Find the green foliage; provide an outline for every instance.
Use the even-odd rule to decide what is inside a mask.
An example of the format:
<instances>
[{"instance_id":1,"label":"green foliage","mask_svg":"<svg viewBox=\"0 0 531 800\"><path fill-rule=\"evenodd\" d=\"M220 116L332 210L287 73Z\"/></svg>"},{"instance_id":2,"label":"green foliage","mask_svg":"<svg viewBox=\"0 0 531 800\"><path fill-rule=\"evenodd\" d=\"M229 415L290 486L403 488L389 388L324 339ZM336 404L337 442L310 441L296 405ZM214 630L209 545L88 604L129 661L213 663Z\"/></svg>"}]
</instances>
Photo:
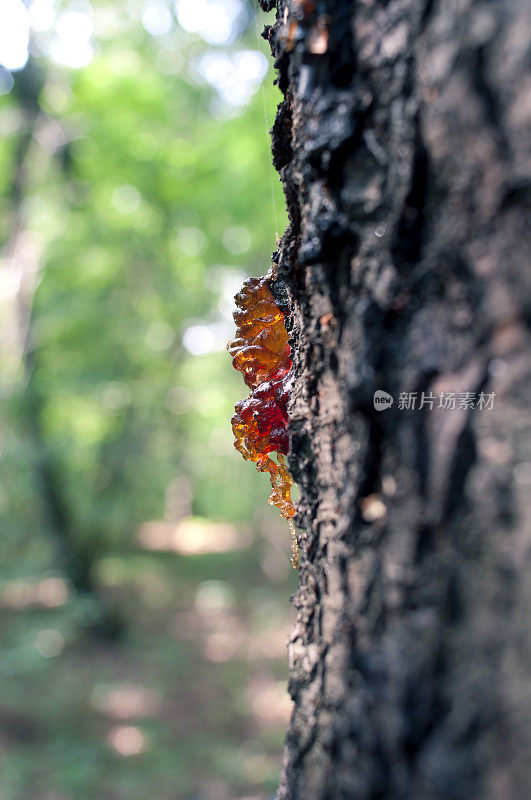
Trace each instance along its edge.
<instances>
[{"instance_id":1,"label":"green foliage","mask_svg":"<svg viewBox=\"0 0 531 800\"><path fill-rule=\"evenodd\" d=\"M256 92L242 114L214 117L211 112L216 90L190 76L191 66L212 48L195 36L187 36L176 26L162 47L134 18L100 42L100 53L83 70L66 70L42 56L29 65L40 74L34 138L24 165L22 209L13 208L10 192L21 166L13 156L32 123L29 119L3 139L1 157L11 168L10 180L5 180L2 204L12 215L21 214L24 227L42 246L41 271L32 305L30 390L36 394L43 442L57 474L76 536L98 540L103 547L131 542L132 532L145 519L162 517L165 486L176 476L186 474L192 487L194 513L237 520L247 518L268 489L230 450L227 424L235 401L242 391L223 351L193 356L182 347L183 336L189 325L222 322L218 307L221 292L238 273L259 274L268 268L268 255L275 243L262 92ZM25 526L26 503L17 513L18 476L12 467L24 445L25 406L22 400L28 378L20 370L12 386L6 429L17 429L6 454L7 501L21 531ZM0 116L13 114L23 102L15 89L1 101ZM261 47L252 25L231 48ZM270 73L263 84L271 117L276 97ZM159 60L173 56L182 68L163 73ZM94 8L111 13L111 4L98 3ZM22 408L22 419L13 420L15 404ZM277 208L284 208L276 180ZM3 232L7 243L13 228Z\"/></svg>"},{"instance_id":2,"label":"green foliage","mask_svg":"<svg viewBox=\"0 0 531 800\"><path fill-rule=\"evenodd\" d=\"M76 70L53 60L53 31L34 31L30 62L14 76L14 89L0 97L0 282L3 324L0 339L2 405L0 411L0 606L8 609L1 624L5 646L0 661L8 715L16 715L0 786L4 800L32 798L185 798L197 791L197 775L208 769L229 793L270 792L276 780L282 725L249 736L244 686L255 669L242 659L219 670L174 631L173 612L190 613L198 583L220 578L234 587L238 600L233 613L246 627L264 600L253 588L269 581L257 564L282 541L287 565L290 536L266 505L267 481L233 451L229 420L235 403L246 391L223 348L230 334L230 300L243 276L265 273L278 229L285 228L284 203L276 174L273 181L278 219L273 219L272 180L264 104L271 124L278 96L271 69L246 103L232 107L202 75L201 59L214 53L227 55L267 49L257 34L253 5L240 15L238 35L227 44L208 44L200 35L186 32L172 15L170 29L160 36L150 35L140 21L148 2L98 0L88 3L55 2L56 13L79 11L92 19L94 58ZM138 725L150 747L134 760L122 759L108 743L110 721L94 712L99 687L121 682L121 675L169 698L176 708L149 714ZM194 556L144 552L137 533L149 522L177 524L182 514L235 528L251 548ZM124 623L123 641L108 647L86 638L86 630L101 622L101 598ZM212 719L199 718L186 739L178 719L180 701L191 716L190 702L174 697L177 683L184 698L192 685L202 715L201 690L211 697ZM67 586L69 596L57 602L27 597L38 586ZM287 596L294 579L280 568L278 588L264 590L271 603ZM241 767L241 738L248 738L249 764L256 764L255 779ZM76 591L72 584L85 567L93 591ZM257 530L271 532L277 544L269 545ZM13 292L15 272L23 289Z\"/></svg>"}]
</instances>

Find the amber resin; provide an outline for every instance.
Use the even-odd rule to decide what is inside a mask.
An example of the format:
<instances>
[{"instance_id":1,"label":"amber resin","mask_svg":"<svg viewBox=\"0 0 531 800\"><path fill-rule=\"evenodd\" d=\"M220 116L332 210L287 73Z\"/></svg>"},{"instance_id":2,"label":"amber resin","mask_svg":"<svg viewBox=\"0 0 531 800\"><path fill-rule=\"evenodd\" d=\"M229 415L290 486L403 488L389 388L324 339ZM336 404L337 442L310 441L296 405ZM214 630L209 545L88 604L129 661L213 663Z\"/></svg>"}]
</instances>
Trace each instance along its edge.
<instances>
[{"instance_id":1,"label":"amber resin","mask_svg":"<svg viewBox=\"0 0 531 800\"><path fill-rule=\"evenodd\" d=\"M236 310L233 315L237 326L236 337L226 347L232 356L234 368L242 373L245 381L251 391L249 396L236 404L232 424L236 448L246 460L255 462L259 471L269 473L272 489L269 502L280 510L281 515L288 520L293 539L293 566L298 567L298 549L292 521L295 511L291 498L292 479L287 470L284 457L289 450L287 404L292 375L292 364L283 315L268 286L266 277L246 279L239 293L235 296ZM271 455L276 453L276 461Z\"/></svg>"}]
</instances>

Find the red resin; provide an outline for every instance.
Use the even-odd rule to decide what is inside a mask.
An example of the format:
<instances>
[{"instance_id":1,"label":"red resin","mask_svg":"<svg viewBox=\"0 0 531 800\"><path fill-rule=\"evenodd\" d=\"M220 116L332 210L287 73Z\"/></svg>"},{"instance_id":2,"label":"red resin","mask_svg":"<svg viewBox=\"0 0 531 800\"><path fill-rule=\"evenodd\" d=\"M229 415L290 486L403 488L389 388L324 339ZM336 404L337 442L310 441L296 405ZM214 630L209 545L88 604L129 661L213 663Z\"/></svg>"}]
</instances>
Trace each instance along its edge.
<instances>
[{"instance_id":1,"label":"red resin","mask_svg":"<svg viewBox=\"0 0 531 800\"><path fill-rule=\"evenodd\" d=\"M281 515L291 521L295 511L291 498L292 479L285 466L284 457L289 451L287 401L292 378L292 364L283 315L268 288L266 278L250 278L244 282L242 289L235 298L237 308L234 317L237 327L235 339L227 346L233 358L233 365L243 376L251 391L249 396L236 404L232 424L235 440L235 446L245 459L255 462L258 470L269 472L272 488L269 502L279 508ZM277 453L277 462L271 458L270 453Z\"/></svg>"}]
</instances>

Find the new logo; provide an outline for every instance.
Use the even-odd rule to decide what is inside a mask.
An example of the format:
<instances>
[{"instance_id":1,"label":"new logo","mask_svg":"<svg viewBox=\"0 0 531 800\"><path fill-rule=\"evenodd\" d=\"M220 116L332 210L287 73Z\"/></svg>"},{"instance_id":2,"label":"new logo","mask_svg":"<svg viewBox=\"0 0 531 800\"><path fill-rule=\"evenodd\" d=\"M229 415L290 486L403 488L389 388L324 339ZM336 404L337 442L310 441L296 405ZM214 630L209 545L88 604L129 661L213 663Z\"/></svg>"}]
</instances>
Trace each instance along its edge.
<instances>
[{"instance_id":1,"label":"new logo","mask_svg":"<svg viewBox=\"0 0 531 800\"><path fill-rule=\"evenodd\" d=\"M380 411L387 409L391 407L394 401L392 396L386 392L382 390L377 390L374 394L373 400L374 408Z\"/></svg>"}]
</instances>

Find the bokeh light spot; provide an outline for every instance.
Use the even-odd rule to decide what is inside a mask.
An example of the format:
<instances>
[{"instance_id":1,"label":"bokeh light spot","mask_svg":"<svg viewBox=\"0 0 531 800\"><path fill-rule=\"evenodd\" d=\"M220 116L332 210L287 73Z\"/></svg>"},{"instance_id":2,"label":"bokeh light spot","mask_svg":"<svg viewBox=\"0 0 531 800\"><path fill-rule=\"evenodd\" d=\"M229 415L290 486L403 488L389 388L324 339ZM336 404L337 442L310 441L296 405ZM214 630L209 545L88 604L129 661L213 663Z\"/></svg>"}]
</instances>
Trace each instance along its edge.
<instances>
[{"instance_id":1,"label":"bokeh light spot","mask_svg":"<svg viewBox=\"0 0 531 800\"><path fill-rule=\"evenodd\" d=\"M63 12L59 17L54 27L55 36L50 45L49 53L52 58L56 62L72 68L81 68L86 66L91 62L94 55L94 49L91 39L93 30L90 5L81 4L79 10L69 9Z\"/></svg>"},{"instance_id":2,"label":"bokeh light spot","mask_svg":"<svg viewBox=\"0 0 531 800\"><path fill-rule=\"evenodd\" d=\"M242 0L176 0L175 5L176 12L179 23L186 31L193 33L199 33L206 42L213 44L228 44L234 39L238 31L238 20L243 10Z\"/></svg>"},{"instance_id":3,"label":"bokeh light spot","mask_svg":"<svg viewBox=\"0 0 531 800\"><path fill-rule=\"evenodd\" d=\"M142 22L143 26L147 32L154 36L161 35L168 32L172 25L172 16L167 6L161 3L148 3L145 8L142 14Z\"/></svg>"},{"instance_id":4,"label":"bokeh light spot","mask_svg":"<svg viewBox=\"0 0 531 800\"><path fill-rule=\"evenodd\" d=\"M135 187L128 185L120 185L114 191L112 197L112 203L118 212L125 215L135 212L138 208L140 204L140 195L138 191Z\"/></svg>"},{"instance_id":5,"label":"bokeh light spot","mask_svg":"<svg viewBox=\"0 0 531 800\"><path fill-rule=\"evenodd\" d=\"M182 227L178 233L176 239L176 246L185 255L193 257L199 255L205 245L206 239L205 235L198 227Z\"/></svg>"},{"instance_id":6,"label":"bokeh light spot","mask_svg":"<svg viewBox=\"0 0 531 800\"><path fill-rule=\"evenodd\" d=\"M227 323L223 321L209 324L198 324L189 326L185 331L183 337L183 345L188 352L195 356L205 355L214 352L221 351L226 348L226 344L231 332L231 326Z\"/></svg>"},{"instance_id":7,"label":"bokeh light spot","mask_svg":"<svg viewBox=\"0 0 531 800\"><path fill-rule=\"evenodd\" d=\"M30 19L29 14L22 0L3 0L0 4L0 62L9 70L15 71L24 68L28 58L29 32Z\"/></svg>"},{"instance_id":8,"label":"bokeh light spot","mask_svg":"<svg viewBox=\"0 0 531 800\"><path fill-rule=\"evenodd\" d=\"M231 54L212 50L206 53L199 61L199 74L217 90L221 98L226 104L238 107L246 104L258 88L267 71L267 61L263 53L253 50L239 51Z\"/></svg>"},{"instance_id":9,"label":"bokeh light spot","mask_svg":"<svg viewBox=\"0 0 531 800\"><path fill-rule=\"evenodd\" d=\"M120 755L124 757L130 757L142 753L146 748L146 741L144 736L140 730L133 726L119 726L112 729L109 733L107 740L108 744Z\"/></svg>"},{"instance_id":10,"label":"bokeh light spot","mask_svg":"<svg viewBox=\"0 0 531 800\"><path fill-rule=\"evenodd\" d=\"M250 233L247 228L240 226L234 226L226 229L223 236L223 245L229 252L235 255L246 253L250 248L252 241Z\"/></svg>"},{"instance_id":11,"label":"bokeh light spot","mask_svg":"<svg viewBox=\"0 0 531 800\"><path fill-rule=\"evenodd\" d=\"M46 658L52 658L57 656L63 651L65 644L64 638L60 632L54 629L45 629L38 632L35 642L35 646L40 655Z\"/></svg>"},{"instance_id":12,"label":"bokeh light spot","mask_svg":"<svg viewBox=\"0 0 531 800\"><path fill-rule=\"evenodd\" d=\"M29 11L30 23L33 30L40 32L48 30L52 27L55 17L54 0L33 0L29 7Z\"/></svg>"}]
</instances>

